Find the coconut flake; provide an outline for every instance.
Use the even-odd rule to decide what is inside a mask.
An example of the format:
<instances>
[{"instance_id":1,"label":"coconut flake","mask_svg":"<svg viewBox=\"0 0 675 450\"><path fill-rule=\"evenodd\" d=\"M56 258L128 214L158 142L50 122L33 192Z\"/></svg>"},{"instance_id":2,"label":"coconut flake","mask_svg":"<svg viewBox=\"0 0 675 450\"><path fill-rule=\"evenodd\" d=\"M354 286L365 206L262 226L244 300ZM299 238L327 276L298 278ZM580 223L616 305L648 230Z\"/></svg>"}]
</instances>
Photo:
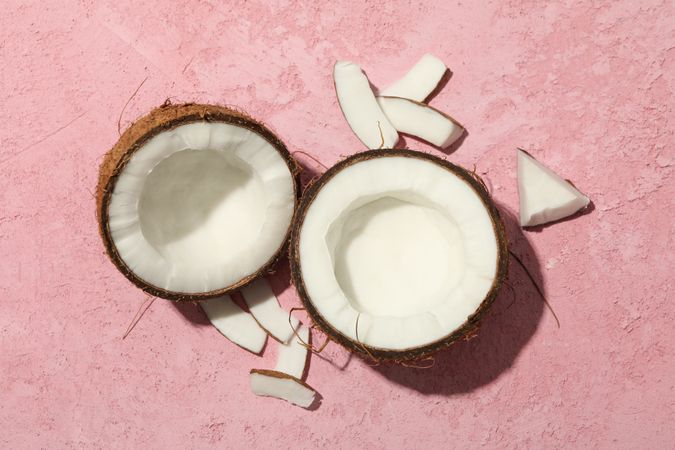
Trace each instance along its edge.
<instances>
[{"instance_id":1,"label":"coconut flake","mask_svg":"<svg viewBox=\"0 0 675 450\"><path fill-rule=\"evenodd\" d=\"M584 208L590 203L590 199L583 194L570 183L542 164L522 149L518 149L518 187L520 203L520 226L534 226L562 219L570 216Z\"/></svg>"},{"instance_id":2,"label":"coconut flake","mask_svg":"<svg viewBox=\"0 0 675 450\"><path fill-rule=\"evenodd\" d=\"M287 401L295 405L307 408L313 404L316 398L316 391L312 388L297 378L287 374L276 371L253 369L250 374L251 391L255 394L261 396L273 397Z\"/></svg>"},{"instance_id":3,"label":"coconut flake","mask_svg":"<svg viewBox=\"0 0 675 450\"><path fill-rule=\"evenodd\" d=\"M290 313L281 308L276 297L265 279L261 279L255 281L241 290L244 299L252 315L263 329L280 342L285 343L293 336L293 330L298 327L299 320L292 315L289 324L289 315Z\"/></svg>"},{"instance_id":4,"label":"coconut flake","mask_svg":"<svg viewBox=\"0 0 675 450\"><path fill-rule=\"evenodd\" d=\"M441 148L447 147L456 141L464 132L464 128L450 117L430 106L405 98L381 96L377 98L380 107L397 131L417 137Z\"/></svg>"},{"instance_id":5,"label":"coconut flake","mask_svg":"<svg viewBox=\"0 0 675 450\"><path fill-rule=\"evenodd\" d=\"M351 128L356 135L369 149L388 148L393 148L398 140L398 133L386 117L378 105L367 78L358 65L347 61L336 61L334 68L334 82L339 103L345 118Z\"/></svg>"},{"instance_id":6,"label":"coconut flake","mask_svg":"<svg viewBox=\"0 0 675 450\"><path fill-rule=\"evenodd\" d=\"M380 95L387 96L400 97L422 102L433 92L447 71L447 68L441 60L430 54L425 54L404 76L380 92Z\"/></svg>"},{"instance_id":7,"label":"coconut flake","mask_svg":"<svg viewBox=\"0 0 675 450\"><path fill-rule=\"evenodd\" d=\"M280 344L278 352L277 361L275 371L285 373L302 380L307 359L308 349L302 344L309 344L309 329L305 326L300 325L296 332L298 336L294 336L285 344Z\"/></svg>"},{"instance_id":8,"label":"coconut flake","mask_svg":"<svg viewBox=\"0 0 675 450\"><path fill-rule=\"evenodd\" d=\"M241 347L254 353L259 354L264 347L267 336L266 332L260 327L251 314L246 312L233 302L230 296L221 297L210 299L200 302L202 308L211 322L217 330L231 341Z\"/></svg>"}]
</instances>

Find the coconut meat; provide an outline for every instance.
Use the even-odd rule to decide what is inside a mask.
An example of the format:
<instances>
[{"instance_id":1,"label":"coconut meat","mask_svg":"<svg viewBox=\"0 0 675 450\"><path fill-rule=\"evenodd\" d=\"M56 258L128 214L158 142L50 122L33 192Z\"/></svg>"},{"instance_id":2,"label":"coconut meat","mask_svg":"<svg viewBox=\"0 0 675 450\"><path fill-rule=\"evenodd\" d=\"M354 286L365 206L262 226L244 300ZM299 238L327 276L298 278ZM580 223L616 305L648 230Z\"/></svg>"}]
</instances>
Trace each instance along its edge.
<instances>
[{"instance_id":1,"label":"coconut meat","mask_svg":"<svg viewBox=\"0 0 675 450\"><path fill-rule=\"evenodd\" d=\"M430 54L425 54L404 76L380 92L380 95L406 98L420 102L423 102L436 88L447 71L445 64L438 58Z\"/></svg>"},{"instance_id":2,"label":"coconut meat","mask_svg":"<svg viewBox=\"0 0 675 450\"><path fill-rule=\"evenodd\" d=\"M285 373L299 379L303 376L307 359L308 349L304 344L309 344L309 329L305 326L300 325L296 330L297 336L293 336L288 343L279 345L278 350L277 361L274 371Z\"/></svg>"},{"instance_id":3,"label":"coconut meat","mask_svg":"<svg viewBox=\"0 0 675 450\"><path fill-rule=\"evenodd\" d=\"M201 121L182 125L159 133L143 144L123 167L114 186L108 212L110 233L120 258L141 280L165 290L188 293L207 292L225 288L254 273L273 257L284 241L293 214L294 192L292 175L286 162L274 146L257 133L233 124Z\"/></svg>"},{"instance_id":4,"label":"coconut meat","mask_svg":"<svg viewBox=\"0 0 675 450\"><path fill-rule=\"evenodd\" d=\"M235 344L258 355L262 350L266 342L267 334L258 324L250 314L244 311L237 305L232 300L230 296L224 296L199 302L211 322L217 330Z\"/></svg>"},{"instance_id":5,"label":"coconut meat","mask_svg":"<svg viewBox=\"0 0 675 450\"><path fill-rule=\"evenodd\" d=\"M386 117L378 105L367 78L358 65L347 61L337 61L334 66L334 80L338 101L346 120L353 131L368 149L393 148L398 140L398 133Z\"/></svg>"},{"instance_id":6,"label":"coconut meat","mask_svg":"<svg viewBox=\"0 0 675 450\"><path fill-rule=\"evenodd\" d=\"M404 98L379 96L377 100L382 110L397 131L417 137L439 147L444 148L455 142L464 132L464 128L448 116L437 110L427 105Z\"/></svg>"},{"instance_id":7,"label":"coconut meat","mask_svg":"<svg viewBox=\"0 0 675 450\"><path fill-rule=\"evenodd\" d=\"M535 159L525 151L518 149L518 188L520 204L520 226L534 226L566 218L584 208L590 203L590 199L579 191L569 182Z\"/></svg>"},{"instance_id":8,"label":"coconut meat","mask_svg":"<svg viewBox=\"0 0 675 450\"><path fill-rule=\"evenodd\" d=\"M296 378L280 372L265 370L259 370L253 369L250 375L250 383L252 392L257 395L262 396L272 397L284 400L301 407L308 408L314 403L316 396L316 392L308 386Z\"/></svg>"},{"instance_id":9,"label":"coconut meat","mask_svg":"<svg viewBox=\"0 0 675 450\"><path fill-rule=\"evenodd\" d=\"M486 297L496 279L498 250L497 237L489 213L476 191L463 179L446 169L427 160L398 156L365 160L345 167L325 183L307 209L299 236L299 259L307 295L318 312L331 326L350 339L373 347L391 350L404 350L426 345L440 340L465 323Z\"/></svg>"},{"instance_id":10,"label":"coconut meat","mask_svg":"<svg viewBox=\"0 0 675 450\"><path fill-rule=\"evenodd\" d=\"M241 290L242 295L250 311L253 316L263 329L280 342L285 343L293 336L294 330L298 327L299 323L298 319L280 307L279 303L268 282L264 279L260 279L255 281Z\"/></svg>"}]
</instances>

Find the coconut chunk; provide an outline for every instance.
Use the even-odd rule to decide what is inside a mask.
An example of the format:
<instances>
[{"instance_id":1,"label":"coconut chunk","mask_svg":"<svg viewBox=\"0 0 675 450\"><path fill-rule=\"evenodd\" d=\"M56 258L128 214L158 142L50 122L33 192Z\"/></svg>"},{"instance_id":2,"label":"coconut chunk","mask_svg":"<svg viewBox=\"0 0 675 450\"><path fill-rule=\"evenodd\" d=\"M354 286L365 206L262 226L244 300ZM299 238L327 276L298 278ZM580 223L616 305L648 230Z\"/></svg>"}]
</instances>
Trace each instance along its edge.
<instances>
[{"instance_id":1,"label":"coconut chunk","mask_svg":"<svg viewBox=\"0 0 675 450\"><path fill-rule=\"evenodd\" d=\"M285 373L302 380L307 359L308 349L302 343L309 344L309 330L306 326L300 325L296 332L298 336L293 336L288 343L279 345L277 360L275 371Z\"/></svg>"},{"instance_id":2,"label":"coconut chunk","mask_svg":"<svg viewBox=\"0 0 675 450\"><path fill-rule=\"evenodd\" d=\"M382 110L398 132L415 136L441 148L447 147L456 141L464 132L464 128L452 118L432 107L406 98L379 96L377 100Z\"/></svg>"},{"instance_id":3,"label":"coconut chunk","mask_svg":"<svg viewBox=\"0 0 675 450\"><path fill-rule=\"evenodd\" d=\"M380 92L380 95L387 96L400 97L422 102L434 91L447 71L445 64L438 58L430 54L425 54L404 76Z\"/></svg>"},{"instance_id":4,"label":"coconut chunk","mask_svg":"<svg viewBox=\"0 0 675 450\"><path fill-rule=\"evenodd\" d=\"M278 398L289 402L300 407L307 408L313 404L316 398L316 391L308 385L299 379L285 373L269 370L253 369L250 373L250 380L252 392L257 395Z\"/></svg>"},{"instance_id":5,"label":"coconut chunk","mask_svg":"<svg viewBox=\"0 0 675 450\"><path fill-rule=\"evenodd\" d=\"M359 66L351 62L345 61L336 61L334 68L334 82L339 104L346 120L353 131L368 149L393 148L398 140L398 133L386 117L380 108L371 89L368 79Z\"/></svg>"},{"instance_id":6,"label":"coconut chunk","mask_svg":"<svg viewBox=\"0 0 675 450\"><path fill-rule=\"evenodd\" d=\"M266 280L261 279L254 282L241 290L242 295L251 313L260 326L279 342L287 343L293 334L293 330L297 327L299 323L298 319L292 316L289 324L289 313L280 307L277 299Z\"/></svg>"},{"instance_id":7,"label":"coconut chunk","mask_svg":"<svg viewBox=\"0 0 675 450\"><path fill-rule=\"evenodd\" d=\"M228 294L259 276L275 262L287 239L297 200L297 184L293 159L284 145L264 126L237 111L214 105L187 104L162 106L134 123L106 156L101 166L97 202L101 232L107 252L120 271L135 284L153 295L177 301L196 301Z\"/></svg>"},{"instance_id":8,"label":"coconut chunk","mask_svg":"<svg viewBox=\"0 0 675 450\"><path fill-rule=\"evenodd\" d=\"M199 303L213 325L224 336L237 345L245 349L257 354L261 353L266 341L267 333L260 327L251 314L246 312L233 302L230 296L224 296L219 298L209 299Z\"/></svg>"},{"instance_id":9,"label":"coconut chunk","mask_svg":"<svg viewBox=\"0 0 675 450\"><path fill-rule=\"evenodd\" d=\"M301 299L313 321L323 332L351 350L381 359L405 360L427 355L454 342L473 329L495 297L506 274L508 253L504 229L497 210L482 185L466 170L434 156L409 150L366 151L349 157L327 171L308 189L303 197L293 229L290 254L293 280Z\"/></svg>"},{"instance_id":10,"label":"coconut chunk","mask_svg":"<svg viewBox=\"0 0 675 450\"><path fill-rule=\"evenodd\" d=\"M568 181L564 179L538 161L522 149L518 149L518 188L520 204L520 226L536 226L568 217L589 205L590 199L579 191Z\"/></svg>"}]
</instances>

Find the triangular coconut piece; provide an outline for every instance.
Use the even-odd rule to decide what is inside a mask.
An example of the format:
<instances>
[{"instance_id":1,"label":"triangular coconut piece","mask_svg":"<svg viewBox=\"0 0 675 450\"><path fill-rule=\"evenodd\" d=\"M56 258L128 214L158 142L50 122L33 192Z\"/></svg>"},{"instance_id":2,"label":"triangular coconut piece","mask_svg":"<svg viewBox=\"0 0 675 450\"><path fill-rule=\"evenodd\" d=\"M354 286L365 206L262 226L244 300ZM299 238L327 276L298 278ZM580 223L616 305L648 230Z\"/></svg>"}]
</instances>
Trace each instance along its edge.
<instances>
[{"instance_id":1,"label":"triangular coconut piece","mask_svg":"<svg viewBox=\"0 0 675 450\"><path fill-rule=\"evenodd\" d=\"M580 192L568 181L564 179L535 159L528 152L518 148L518 187L520 203L520 226L534 226L562 219L572 215L585 207L590 203L590 199Z\"/></svg>"},{"instance_id":2,"label":"triangular coconut piece","mask_svg":"<svg viewBox=\"0 0 675 450\"><path fill-rule=\"evenodd\" d=\"M307 408L313 404L316 398L316 391L304 382L299 379L288 374L271 370L255 369L251 369L250 376L251 389L254 394L261 396L273 397L287 401L295 405Z\"/></svg>"},{"instance_id":3,"label":"triangular coconut piece","mask_svg":"<svg viewBox=\"0 0 675 450\"><path fill-rule=\"evenodd\" d=\"M258 324L255 320L252 315L246 312L233 302L230 296L225 296L217 298L211 299L199 303L211 322L218 331L234 343L243 348L256 354L260 354L266 342L267 334Z\"/></svg>"}]
</instances>

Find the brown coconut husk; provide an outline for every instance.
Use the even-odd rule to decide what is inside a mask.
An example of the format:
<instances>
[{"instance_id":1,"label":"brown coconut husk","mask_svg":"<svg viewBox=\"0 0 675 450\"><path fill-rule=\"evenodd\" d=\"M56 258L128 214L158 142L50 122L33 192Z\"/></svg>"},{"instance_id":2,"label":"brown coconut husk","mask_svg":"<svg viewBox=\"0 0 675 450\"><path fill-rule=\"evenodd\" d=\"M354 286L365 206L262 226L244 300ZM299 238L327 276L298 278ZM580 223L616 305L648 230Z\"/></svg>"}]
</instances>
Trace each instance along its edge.
<instances>
[{"instance_id":1,"label":"brown coconut husk","mask_svg":"<svg viewBox=\"0 0 675 450\"><path fill-rule=\"evenodd\" d=\"M430 356L460 340L470 339L476 334L481 320L494 301L507 276L509 257L508 242L504 226L498 210L479 176L476 174L435 156L421 152L403 149L384 149L382 150L371 150L353 155L343 160L331 168L307 188L303 194L292 228L289 256L292 279L303 305L314 324L332 340L339 343L350 351L376 363L387 361L400 362L426 359ZM422 346L400 350L392 350L370 346L346 336L333 327L317 310L307 292L302 275L303 271L299 256L300 232L308 209L324 185L340 171L354 164L372 159L385 157L405 157L425 160L433 163L460 177L478 194L491 218L497 240L498 248L497 274L490 290L475 312L469 317L463 325L437 341Z\"/></svg>"},{"instance_id":2,"label":"brown coconut husk","mask_svg":"<svg viewBox=\"0 0 675 450\"><path fill-rule=\"evenodd\" d=\"M281 155L286 162L293 177L293 188L296 200L300 192L299 181L299 167L283 142L261 123L253 119L244 113L224 106L204 104L171 104L167 102L132 124L121 136L117 143L105 156L101 164L96 194L97 217L99 225L99 229L107 254L120 272L139 288L151 295L174 301L198 301L223 295L236 291L267 273L285 250L290 233L290 227L282 244L268 261L256 271L231 285L214 291L199 293L187 293L171 291L153 285L138 277L119 256L111 236L108 224L108 209L117 179L132 155L150 139L161 132L189 123L202 121L227 123L246 128L258 134L268 141ZM295 201L295 209L299 203Z\"/></svg>"}]
</instances>

